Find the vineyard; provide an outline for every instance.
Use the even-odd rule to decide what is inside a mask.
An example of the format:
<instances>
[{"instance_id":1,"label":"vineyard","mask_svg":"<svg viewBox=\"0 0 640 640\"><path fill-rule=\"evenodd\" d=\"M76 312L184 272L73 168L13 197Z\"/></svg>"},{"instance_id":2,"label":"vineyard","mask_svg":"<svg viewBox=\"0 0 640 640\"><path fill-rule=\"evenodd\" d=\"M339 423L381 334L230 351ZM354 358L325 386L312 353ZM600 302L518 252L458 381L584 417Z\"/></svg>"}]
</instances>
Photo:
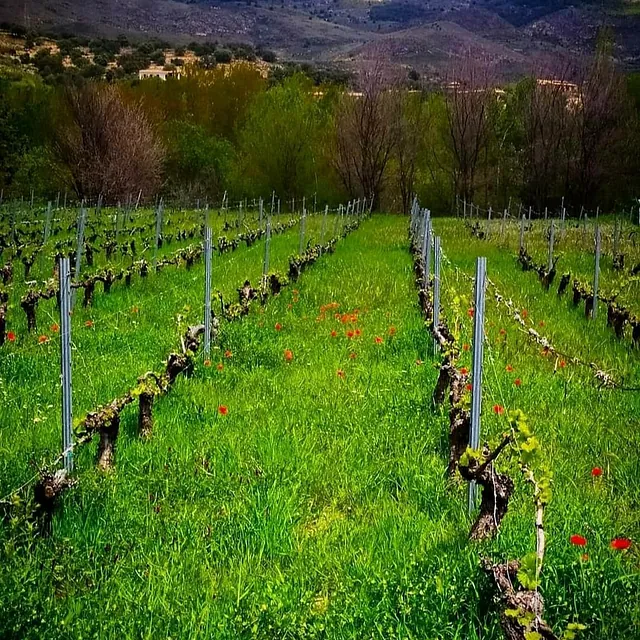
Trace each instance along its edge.
<instances>
[{"instance_id":1,"label":"vineyard","mask_svg":"<svg viewBox=\"0 0 640 640\"><path fill-rule=\"evenodd\" d=\"M365 200L333 208L310 201L280 207L274 200L231 203L176 209L160 201L154 206L32 206L8 201L0 209L0 638L429 638L466 640L633 639L640 635L640 235L630 217L478 211L465 202L457 217L433 217L414 200L410 216L375 214Z\"/></svg>"}]
</instances>

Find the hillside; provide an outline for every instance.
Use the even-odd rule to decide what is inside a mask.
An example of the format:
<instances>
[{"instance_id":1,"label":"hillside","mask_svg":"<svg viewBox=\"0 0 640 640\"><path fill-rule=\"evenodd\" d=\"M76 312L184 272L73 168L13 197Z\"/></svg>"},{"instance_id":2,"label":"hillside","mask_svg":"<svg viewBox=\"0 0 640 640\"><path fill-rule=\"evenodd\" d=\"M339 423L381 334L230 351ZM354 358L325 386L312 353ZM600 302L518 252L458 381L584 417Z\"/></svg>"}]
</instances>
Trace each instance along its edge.
<instances>
[{"instance_id":1,"label":"hillside","mask_svg":"<svg viewBox=\"0 0 640 640\"><path fill-rule=\"evenodd\" d=\"M499 0L479 0L472 2L453 0L385 0L374 4L364 0L257 0L253 2L226 0L190 1L164 0L68 0L58 3L41 0L6 0L0 8L0 20L20 24L34 30L59 34L114 36L121 33L142 37L158 36L184 44L193 40L249 43L274 49L283 58L301 61L355 61L381 52L396 64L412 66L422 72L440 73L456 57L469 50L498 61L506 75L518 74L528 66L542 66L551 57L563 56L578 57L593 50L598 31L604 25L610 26L615 34L617 58L627 66L636 68L640 63L640 16L633 5L594 5L587 3Z\"/></svg>"}]
</instances>

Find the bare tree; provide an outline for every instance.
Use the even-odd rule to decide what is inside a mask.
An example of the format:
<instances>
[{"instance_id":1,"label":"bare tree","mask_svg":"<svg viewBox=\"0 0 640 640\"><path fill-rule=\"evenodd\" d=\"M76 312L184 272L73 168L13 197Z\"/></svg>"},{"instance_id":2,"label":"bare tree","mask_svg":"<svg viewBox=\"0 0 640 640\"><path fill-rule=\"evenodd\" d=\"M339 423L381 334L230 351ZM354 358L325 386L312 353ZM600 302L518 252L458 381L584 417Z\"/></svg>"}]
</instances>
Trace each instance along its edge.
<instances>
[{"instance_id":1,"label":"bare tree","mask_svg":"<svg viewBox=\"0 0 640 640\"><path fill-rule=\"evenodd\" d=\"M335 145L332 154L333 165L345 189L351 197L360 197L373 198L373 202L378 206L387 167L397 139L397 123L398 93L385 75L383 63L378 60L364 69L361 75L361 90L356 93L345 93L337 107Z\"/></svg>"},{"instance_id":2,"label":"bare tree","mask_svg":"<svg viewBox=\"0 0 640 640\"><path fill-rule=\"evenodd\" d=\"M399 196L403 213L408 214L412 204L420 167L423 166L423 157L428 138L427 131L431 125L432 115L428 109L422 94L402 91L399 95L394 116L396 132L396 138L392 158L392 173L394 189Z\"/></svg>"},{"instance_id":3,"label":"bare tree","mask_svg":"<svg viewBox=\"0 0 640 640\"><path fill-rule=\"evenodd\" d=\"M148 195L155 193L160 184L164 152L139 102L126 103L115 86L90 85L81 89L70 89L65 93L64 101L66 120L57 130L55 147L58 155L72 177L74 188L80 198L102 195L108 201L123 200L130 194L141 192Z\"/></svg>"},{"instance_id":4,"label":"bare tree","mask_svg":"<svg viewBox=\"0 0 640 640\"><path fill-rule=\"evenodd\" d=\"M565 68L559 74L541 70L531 80L524 100L522 117L524 137L523 161L524 200L535 203L540 210L551 196L564 189L564 180L566 173L565 151L571 135L571 118L575 108L576 85L568 81L569 69Z\"/></svg>"},{"instance_id":5,"label":"bare tree","mask_svg":"<svg viewBox=\"0 0 640 640\"><path fill-rule=\"evenodd\" d=\"M496 101L489 66L478 61L469 52L452 75L447 85L446 96L446 110L450 148L453 159L452 167L454 187L456 194L471 200L475 189L475 180L479 165L488 143L491 127L490 117L492 108Z\"/></svg>"},{"instance_id":6,"label":"bare tree","mask_svg":"<svg viewBox=\"0 0 640 640\"><path fill-rule=\"evenodd\" d=\"M584 78L579 84L573 116L574 138L571 162L573 192L575 200L581 203L594 205L601 188L621 174L626 157L626 145L629 121L628 96L624 79L616 69L606 41L599 49Z\"/></svg>"}]
</instances>

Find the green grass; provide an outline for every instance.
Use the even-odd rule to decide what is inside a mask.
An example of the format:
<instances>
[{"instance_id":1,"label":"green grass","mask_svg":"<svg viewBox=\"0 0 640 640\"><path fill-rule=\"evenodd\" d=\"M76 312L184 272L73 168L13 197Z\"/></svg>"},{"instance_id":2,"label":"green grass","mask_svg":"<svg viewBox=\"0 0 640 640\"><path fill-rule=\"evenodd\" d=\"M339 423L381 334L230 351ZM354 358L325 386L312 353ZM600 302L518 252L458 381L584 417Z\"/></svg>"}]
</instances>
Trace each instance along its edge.
<instances>
[{"instance_id":1,"label":"green grass","mask_svg":"<svg viewBox=\"0 0 640 640\"><path fill-rule=\"evenodd\" d=\"M527 487L516 474L517 491L498 538L487 544L469 544L465 484L445 479L448 415L430 404L439 362L419 312L404 218L376 215L281 294L241 322L224 325L209 368L201 365L156 403L153 439L138 440L135 407L125 409L113 473L101 474L94 469L95 444L77 455L79 485L65 495L48 539L37 538L21 518L1 524L0 636L20 638L379 638L491 640L501 637L490 585L478 566L481 555L518 559L534 548L533 506ZM640 638L639 557L640 394L597 389L591 371L575 366L557 370L489 299L488 304L483 436L493 438L506 426L490 409L495 404L524 410L541 442L554 475L554 498L547 512L548 547L542 582L547 621L559 632L574 619L587 625L584 639ZM177 340L176 314L197 318L202 304L202 265L189 272L169 269L158 278L96 298L95 308L74 313L74 401L79 415L129 388L139 374L158 365ZM591 325L570 305L543 291L534 275L519 272L512 252L496 243L473 240L457 221L435 219L449 263L443 266L443 308L449 324L459 323L462 342L470 342L471 275L476 255L487 255L490 278L521 308L527 306L530 322L564 350L622 370L629 380L639 380L638 356L599 321ZM0 488L7 491L30 475L29 459L43 460L59 448L57 348L26 340L0 352L3 401L0 423ZM259 279L263 244L214 260L214 284L230 294L244 278ZM285 269L287 255L298 251L297 229L273 239L272 267ZM635 540L629 553L610 551L609 540L619 534ZM568 540L574 532L587 536L588 562ZM357 321L344 323L333 314L357 311ZM594 465L605 469L599 481L590 476ZM39 397L28 390L47 384ZM84 328L86 318L96 319L93 329ZM320 309L338 302L338 311ZM460 364L470 367L469 353Z\"/></svg>"}]
</instances>

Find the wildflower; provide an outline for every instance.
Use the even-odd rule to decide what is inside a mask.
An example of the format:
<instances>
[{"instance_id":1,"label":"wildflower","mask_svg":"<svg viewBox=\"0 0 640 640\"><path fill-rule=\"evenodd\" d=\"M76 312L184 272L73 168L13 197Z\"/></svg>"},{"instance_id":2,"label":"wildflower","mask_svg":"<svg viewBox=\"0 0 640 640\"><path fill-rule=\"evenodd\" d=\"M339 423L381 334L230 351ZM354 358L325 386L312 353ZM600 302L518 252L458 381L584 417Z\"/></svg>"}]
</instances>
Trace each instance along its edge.
<instances>
[{"instance_id":1,"label":"wildflower","mask_svg":"<svg viewBox=\"0 0 640 640\"><path fill-rule=\"evenodd\" d=\"M615 550L626 550L630 548L631 544L631 540L624 538L615 538L610 542L610 547Z\"/></svg>"},{"instance_id":2,"label":"wildflower","mask_svg":"<svg viewBox=\"0 0 640 640\"><path fill-rule=\"evenodd\" d=\"M336 338L338 334L336 334L338 333L334 330L331 331L331 336L332 338Z\"/></svg>"},{"instance_id":3,"label":"wildflower","mask_svg":"<svg viewBox=\"0 0 640 640\"><path fill-rule=\"evenodd\" d=\"M467 383L465 386L465 389L469 392L473 391L472 390L472 385L471 383Z\"/></svg>"},{"instance_id":4,"label":"wildflower","mask_svg":"<svg viewBox=\"0 0 640 640\"><path fill-rule=\"evenodd\" d=\"M354 336L355 335L353 330L349 330L348 332L347 330L346 336L349 338L353 338Z\"/></svg>"},{"instance_id":5,"label":"wildflower","mask_svg":"<svg viewBox=\"0 0 640 640\"><path fill-rule=\"evenodd\" d=\"M460 370L461 375L465 376L468 375L468 369L466 367L462 367Z\"/></svg>"},{"instance_id":6,"label":"wildflower","mask_svg":"<svg viewBox=\"0 0 640 640\"><path fill-rule=\"evenodd\" d=\"M389 336L393 336L395 335L397 330L396 329L394 326L391 326L389 329Z\"/></svg>"},{"instance_id":7,"label":"wildflower","mask_svg":"<svg viewBox=\"0 0 640 640\"><path fill-rule=\"evenodd\" d=\"M13 342L15 342L16 338L16 334L14 332L10 331L9 331L6 336L8 341Z\"/></svg>"},{"instance_id":8,"label":"wildflower","mask_svg":"<svg viewBox=\"0 0 640 640\"><path fill-rule=\"evenodd\" d=\"M570 543L575 546L586 546L587 542L586 538L580 535L575 534L570 537Z\"/></svg>"},{"instance_id":9,"label":"wildflower","mask_svg":"<svg viewBox=\"0 0 640 640\"><path fill-rule=\"evenodd\" d=\"M539 324L540 327L544 327L545 326L545 322L544 321L540 321Z\"/></svg>"},{"instance_id":10,"label":"wildflower","mask_svg":"<svg viewBox=\"0 0 640 640\"><path fill-rule=\"evenodd\" d=\"M360 337L362 333L361 329L357 328L354 333L355 333L355 337Z\"/></svg>"},{"instance_id":11,"label":"wildflower","mask_svg":"<svg viewBox=\"0 0 640 640\"><path fill-rule=\"evenodd\" d=\"M527 309L522 309L521 314L520 314L523 319L526 319L528 317L528 313Z\"/></svg>"},{"instance_id":12,"label":"wildflower","mask_svg":"<svg viewBox=\"0 0 640 640\"><path fill-rule=\"evenodd\" d=\"M228 410L227 406L223 405L220 405L218 408L218 413L223 416L227 415L228 411Z\"/></svg>"},{"instance_id":13,"label":"wildflower","mask_svg":"<svg viewBox=\"0 0 640 640\"><path fill-rule=\"evenodd\" d=\"M467 313L470 318L473 318L474 316L474 310L473 308L469 308L467 312Z\"/></svg>"},{"instance_id":14,"label":"wildflower","mask_svg":"<svg viewBox=\"0 0 640 640\"><path fill-rule=\"evenodd\" d=\"M565 368L566 366L566 362L563 360L562 359L559 363L560 368Z\"/></svg>"},{"instance_id":15,"label":"wildflower","mask_svg":"<svg viewBox=\"0 0 640 640\"><path fill-rule=\"evenodd\" d=\"M512 373L514 370L513 366L511 364L507 364L506 369L506 370L508 373Z\"/></svg>"},{"instance_id":16,"label":"wildflower","mask_svg":"<svg viewBox=\"0 0 640 640\"><path fill-rule=\"evenodd\" d=\"M285 349L284 352L284 357L285 361L289 362L293 360L293 352L289 349Z\"/></svg>"},{"instance_id":17,"label":"wildflower","mask_svg":"<svg viewBox=\"0 0 640 640\"><path fill-rule=\"evenodd\" d=\"M55 333L59 332L59 325L56 323L55 323L51 325L50 330Z\"/></svg>"},{"instance_id":18,"label":"wildflower","mask_svg":"<svg viewBox=\"0 0 640 640\"><path fill-rule=\"evenodd\" d=\"M49 341L49 338L45 335L40 335L38 339L38 343L41 344L45 343Z\"/></svg>"},{"instance_id":19,"label":"wildflower","mask_svg":"<svg viewBox=\"0 0 640 640\"><path fill-rule=\"evenodd\" d=\"M278 321L275 325L275 329L276 331L280 331L282 330L282 326Z\"/></svg>"},{"instance_id":20,"label":"wildflower","mask_svg":"<svg viewBox=\"0 0 640 640\"><path fill-rule=\"evenodd\" d=\"M493 406L493 412L498 415L502 415L504 413L504 409L501 405L497 404Z\"/></svg>"},{"instance_id":21,"label":"wildflower","mask_svg":"<svg viewBox=\"0 0 640 640\"><path fill-rule=\"evenodd\" d=\"M602 476L603 472L602 468L598 467L594 467L591 473L592 477L598 477Z\"/></svg>"},{"instance_id":22,"label":"wildflower","mask_svg":"<svg viewBox=\"0 0 640 640\"><path fill-rule=\"evenodd\" d=\"M468 352L470 349L470 345L468 343L464 343L462 347L463 351Z\"/></svg>"},{"instance_id":23,"label":"wildflower","mask_svg":"<svg viewBox=\"0 0 640 640\"><path fill-rule=\"evenodd\" d=\"M352 352L349 354L349 358L352 360L355 360L357 356L358 355L354 352Z\"/></svg>"},{"instance_id":24,"label":"wildflower","mask_svg":"<svg viewBox=\"0 0 640 640\"><path fill-rule=\"evenodd\" d=\"M230 350L226 350L224 354L225 358L230 359L231 359L233 354L232 353Z\"/></svg>"},{"instance_id":25,"label":"wildflower","mask_svg":"<svg viewBox=\"0 0 640 640\"><path fill-rule=\"evenodd\" d=\"M338 369L337 373L338 374L336 375L342 379L346 378L345 377L345 373L342 369Z\"/></svg>"},{"instance_id":26,"label":"wildflower","mask_svg":"<svg viewBox=\"0 0 640 640\"><path fill-rule=\"evenodd\" d=\"M522 383L521 379L520 378L516 378L514 381L514 385L517 387L520 387Z\"/></svg>"},{"instance_id":27,"label":"wildflower","mask_svg":"<svg viewBox=\"0 0 640 640\"><path fill-rule=\"evenodd\" d=\"M585 553L581 555L581 559L583 562L587 562L589 559L589 555L586 553Z\"/></svg>"},{"instance_id":28,"label":"wildflower","mask_svg":"<svg viewBox=\"0 0 640 640\"><path fill-rule=\"evenodd\" d=\"M94 325L93 321L91 320L87 320L85 323L85 327L92 328Z\"/></svg>"},{"instance_id":29,"label":"wildflower","mask_svg":"<svg viewBox=\"0 0 640 640\"><path fill-rule=\"evenodd\" d=\"M207 359L203 363L205 367L210 367L211 365L211 360Z\"/></svg>"},{"instance_id":30,"label":"wildflower","mask_svg":"<svg viewBox=\"0 0 640 640\"><path fill-rule=\"evenodd\" d=\"M384 342L382 337L378 336L376 336L375 339L375 343L378 344L382 344Z\"/></svg>"},{"instance_id":31,"label":"wildflower","mask_svg":"<svg viewBox=\"0 0 640 640\"><path fill-rule=\"evenodd\" d=\"M222 363L218 363L217 368L218 371L222 371L224 369L224 365Z\"/></svg>"},{"instance_id":32,"label":"wildflower","mask_svg":"<svg viewBox=\"0 0 640 640\"><path fill-rule=\"evenodd\" d=\"M504 328L502 328L499 330L499 334L502 335L506 335L507 332L506 331Z\"/></svg>"}]
</instances>

